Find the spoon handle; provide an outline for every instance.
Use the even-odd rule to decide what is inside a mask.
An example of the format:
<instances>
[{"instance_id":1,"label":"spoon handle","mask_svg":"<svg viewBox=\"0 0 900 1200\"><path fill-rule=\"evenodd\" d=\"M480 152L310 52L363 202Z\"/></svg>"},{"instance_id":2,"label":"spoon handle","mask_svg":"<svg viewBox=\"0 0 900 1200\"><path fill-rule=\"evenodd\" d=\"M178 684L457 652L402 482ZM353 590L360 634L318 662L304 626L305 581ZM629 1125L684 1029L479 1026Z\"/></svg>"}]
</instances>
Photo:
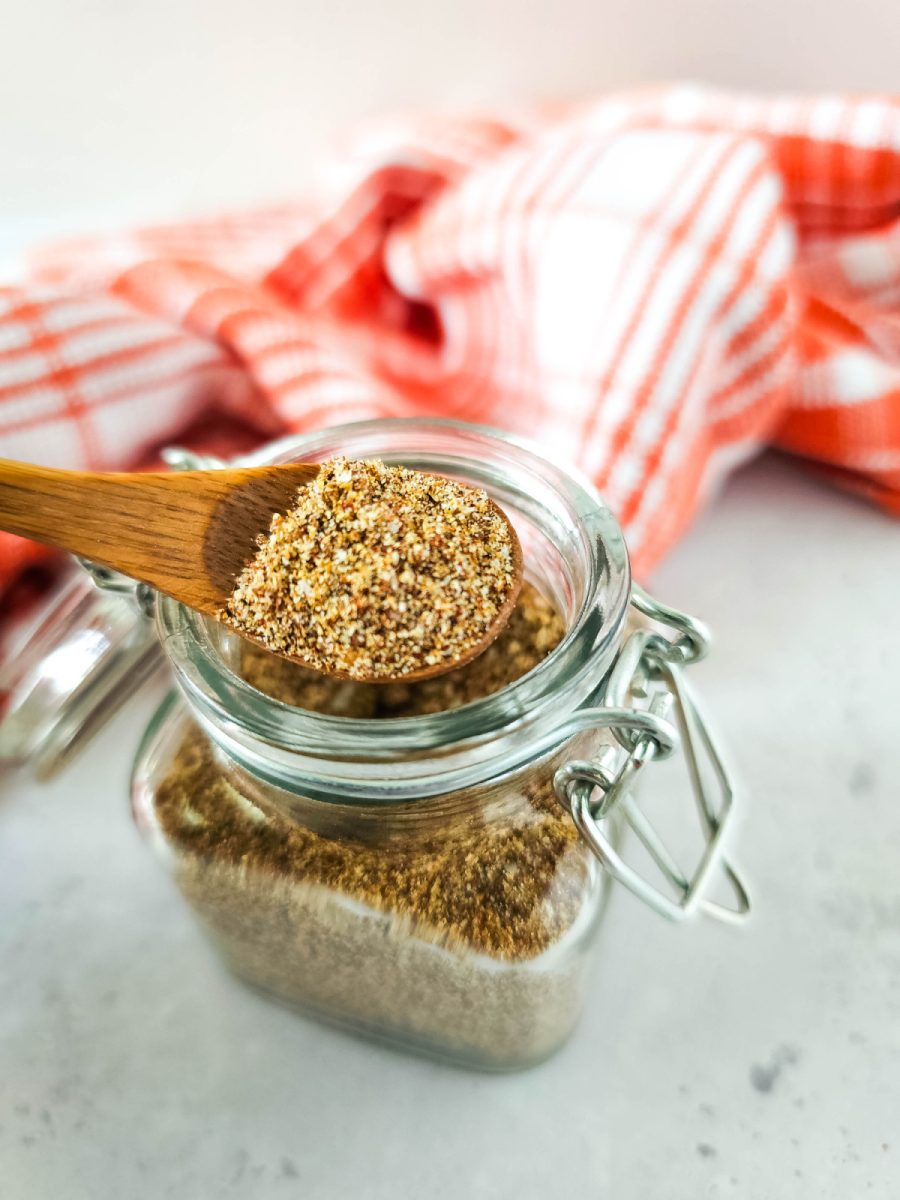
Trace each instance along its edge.
<instances>
[{"instance_id":1,"label":"spoon handle","mask_svg":"<svg viewBox=\"0 0 900 1200\"><path fill-rule=\"evenodd\" d=\"M185 476L170 474L101 474L53 469L0 460L0 528L81 555L91 560L171 592L173 579L194 580L205 575L200 557L203 537L193 540L187 536L200 518L204 527L208 521L210 492L205 487L198 500Z\"/></svg>"},{"instance_id":2,"label":"spoon handle","mask_svg":"<svg viewBox=\"0 0 900 1200\"><path fill-rule=\"evenodd\" d=\"M247 468L176 473L95 473L54 469L0 459L0 529L64 549L146 583L204 612L218 614L237 566L252 552L253 538L248 530L238 558L233 562L213 544L209 531L217 530L220 542L243 519L255 522L252 535L263 532L276 505L252 503L273 468ZM297 466L287 470L313 476L315 468Z\"/></svg>"},{"instance_id":3,"label":"spoon handle","mask_svg":"<svg viewBox=\"0 0 900 1200\"><path fill-rule=\"evenodd\" d=\"M167 501L180 508L187 500L172 483L179 477L159 474L98 474L49 468L0 459L0 529L80 554L114 567L131 546L152 547L157 536L172 518L166 511Z\"/></svg>"}]
</instances>

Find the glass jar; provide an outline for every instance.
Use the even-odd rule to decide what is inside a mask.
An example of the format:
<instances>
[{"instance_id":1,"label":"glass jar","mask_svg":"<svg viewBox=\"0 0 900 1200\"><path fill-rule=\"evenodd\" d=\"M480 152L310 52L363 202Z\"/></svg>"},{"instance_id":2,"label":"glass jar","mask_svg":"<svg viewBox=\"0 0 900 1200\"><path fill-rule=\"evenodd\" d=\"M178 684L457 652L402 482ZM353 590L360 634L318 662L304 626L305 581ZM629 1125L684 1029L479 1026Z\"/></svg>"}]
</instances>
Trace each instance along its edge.
<instances>
[{"instance_id":1,"label":"glass jar","mask_svg":"<svg viewBox=\"0 0 900 1200\"><path fill-rule=\"evenodd\" d=\"M326 712L295 707L254 688L240 675L240 641L218 624L162 596L156 599L157 630L180 691L159 710L140 746L133 777L133 813L228 965L247 982L308 1014L374 1038L479 1068L508 1069L535 1063L552 1053L571 1032L582 1006L587 955L611 875L671 917L719 909L704 895L707 876L721 861L721 838L731 799L725 788L717 802L698 773L697 789L708 849L693 877L682 875L655 842L633 801L630 783L647 762L672 752L680 740L705 750L716 774L721 763L680 680L680 666L702 650L702 630L632 589L624 540L614 519L590 485L513 439L489 430L443 421L367 421L312 434L269 450L266 461L321 461L339 454L401 464L483 487L510 515L522 542L528 580L564 619L563 639L534 669L501 689L454 709L379 720L353 714L352 688ZM618 858L617 838L622 819L634 827L677 893L670 901ZM674 641L646 628L625 636L630 604L676 629Z\"/></svg>"},{"instance_id":2,"label":"glass jar","mask_svg":"<svg viewBox=\"0 0 900 1200\"><path fill-rule=\"evenodd\" d=\"M305 711L266 696L242 680L236 669L240 643L221 626L162 597L158 602L158 630L188 705L168 706L145 740L135 773L134 804L139 823L163 851L179 885L231 967L254 985L329 1021L455 1060L498 1068L524 1065L549 1055L571 1030L580 1008L586 952L601 904L605 875L554 797L553 773L568 757L590 758L601 735L589 727L559 741L560 719L587 703L619 642L630 590L625 546L606 509L578 482L513 442L478 430L442 424L377 422L312 436L290 456L321 461L337 454L404 464L484 486L515 520L532 582L564 617L568 635L539 667L501 691L454 710L379 721Z\"/></svg>"}]
</instances>

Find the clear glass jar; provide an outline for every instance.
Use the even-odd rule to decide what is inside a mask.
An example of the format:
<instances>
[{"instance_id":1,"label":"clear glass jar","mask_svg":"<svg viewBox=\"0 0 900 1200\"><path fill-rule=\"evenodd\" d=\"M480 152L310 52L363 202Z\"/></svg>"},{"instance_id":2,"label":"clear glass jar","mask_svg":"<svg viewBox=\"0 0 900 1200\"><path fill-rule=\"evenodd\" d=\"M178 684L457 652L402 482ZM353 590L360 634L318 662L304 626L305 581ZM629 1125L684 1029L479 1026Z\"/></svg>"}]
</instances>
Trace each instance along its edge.
<instances>
[{"instance_id":1,"label":"clear glass jar","mask_svg":"<svg viewBox=\"0 0 900 1200\"><path fill-rule=\"evenodd\" d=\"M699 889L658 860L682 898L671 910L617 858L617 809L633 774L655 754L669 753L678 737L652 704L649 715L625 709L624 661L630 675L644 659L621 652L632 590L625 544L616 522L589 484L515 440L490 430L444 421L369 421L312 434L268 451L266 461L380 458L481 486L510 514L522 541L528 580L565 620L561 642L533 670L494 693L451 710L383 720L296 708L253 688L239 673L240 642L219 624L160 596L156 600L156 628L180 690L162 706L143 739L133 773L133 813L228 965L247 982L315 1017L377 1039L479 1068L510 1070L549 1056L572 1031L582 1006L587 955L611 873L669 916L683 915L698 903ZM702 870L708 874L718 856L719 816L699 792L710 839ZM644 638L639 648L667 646L686 656L691 644L684 636L674 643Z\"/></svg>"},{"instance_id":2,"label":"clear glass jar","mask_svg":"<svg viewBox=\"0 0 900 1200\"><path fill-rule=\"evenodd\" d=\"M184 699L167 702L144 738L134 772L133 803L138 823L161 851L179 886L229 965L248 982L316 1016L372 1036L479 1067L515 1068L545 1058L569 1035L581 1007L586 955L601 907L606 876L558 803L553 792L554 771L568 757L589 758L604 735L588 729L559 740L561 718L587 704L618 646L630 591L627 555L617 525L589 487L510 439L450 422L369 422L312 435L291 448L290 459L323 460L338 454L404 464L485 487L513 518L523 545L529 579L565 618L565 639L537 668L501 691L452 711L377 721L304 711L261 694L236 674L238 642L219 625L161 596L157 604L158 630ZM203 812L190 803L202 791Z\"/></svg>"}]
</instances>

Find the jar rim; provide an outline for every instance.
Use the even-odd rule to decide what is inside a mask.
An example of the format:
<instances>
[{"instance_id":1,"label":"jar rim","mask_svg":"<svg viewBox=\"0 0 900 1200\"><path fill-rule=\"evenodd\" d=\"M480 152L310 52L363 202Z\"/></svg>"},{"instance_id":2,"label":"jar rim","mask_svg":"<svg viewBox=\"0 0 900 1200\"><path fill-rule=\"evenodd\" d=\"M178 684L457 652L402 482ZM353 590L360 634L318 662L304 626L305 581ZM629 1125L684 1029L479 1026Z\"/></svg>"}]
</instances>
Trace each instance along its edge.
<instances>
[{"instance_id":1,"label":"jar rim","mask_svg":"<svg viewBox=\"0 0 900 1200\"><path fill-rule=\"evenodd\" d=\"M380 792L386 784L393 793L407 776L417 794L423 793L423 773L434 777L437 792L437 779L460 767L460 755L482 778L509 770L512 749L541 741L576 708L588 701L607 671L619 643L631 589L627 549L618 523L595 489L579 472L550 460L526 439L484 426L437 418L391 418L355 422L282 439L242 460L254 465L335 457L375 458L448 475L461 468L505 506L552 501L567 530L568 552L577 554L588 578L581 601L560 644L530 672L500 690L455 709L420 716L372 719L337 716L300 709L261 693L235 673L216 648L217 623L165 596L157 599L157 628L179 685L195 715L217 743L249 769L283 786L293 774L305 788L313 775L353 789L366 779Z\"/></svg>"}]
</instances>

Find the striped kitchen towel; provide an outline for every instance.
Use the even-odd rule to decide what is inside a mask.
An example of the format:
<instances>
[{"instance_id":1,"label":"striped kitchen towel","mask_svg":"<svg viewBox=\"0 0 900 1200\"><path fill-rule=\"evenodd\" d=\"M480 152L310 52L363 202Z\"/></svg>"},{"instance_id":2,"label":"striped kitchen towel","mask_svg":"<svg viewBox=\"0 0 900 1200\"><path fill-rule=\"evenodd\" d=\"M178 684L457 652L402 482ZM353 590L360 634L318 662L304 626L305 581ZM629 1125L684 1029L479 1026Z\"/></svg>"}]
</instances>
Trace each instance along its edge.
<instances>
[{"instance_id":1,"label":"striped kitchen towel","mask_svg":"<svg viewBox=\"0 0 900 1200\"><path fill-rule=\"evenodd\" d=\"M769 443L811 461L837 482L900 514L900 98L755 97L675 86L505 114L381 121L342 149L313 197L260 211L75 241L34 255L23 281L0 291L0 455L51 464L98 469L129 467L198 421L246 430L256 439L365 417L431 414L482 422L524 434L584 469L623 521L637 570L644 573L675 540L725 473ZM37 551L9 537L0 544L0 586Z\"/></svg>"}]
</instances>

